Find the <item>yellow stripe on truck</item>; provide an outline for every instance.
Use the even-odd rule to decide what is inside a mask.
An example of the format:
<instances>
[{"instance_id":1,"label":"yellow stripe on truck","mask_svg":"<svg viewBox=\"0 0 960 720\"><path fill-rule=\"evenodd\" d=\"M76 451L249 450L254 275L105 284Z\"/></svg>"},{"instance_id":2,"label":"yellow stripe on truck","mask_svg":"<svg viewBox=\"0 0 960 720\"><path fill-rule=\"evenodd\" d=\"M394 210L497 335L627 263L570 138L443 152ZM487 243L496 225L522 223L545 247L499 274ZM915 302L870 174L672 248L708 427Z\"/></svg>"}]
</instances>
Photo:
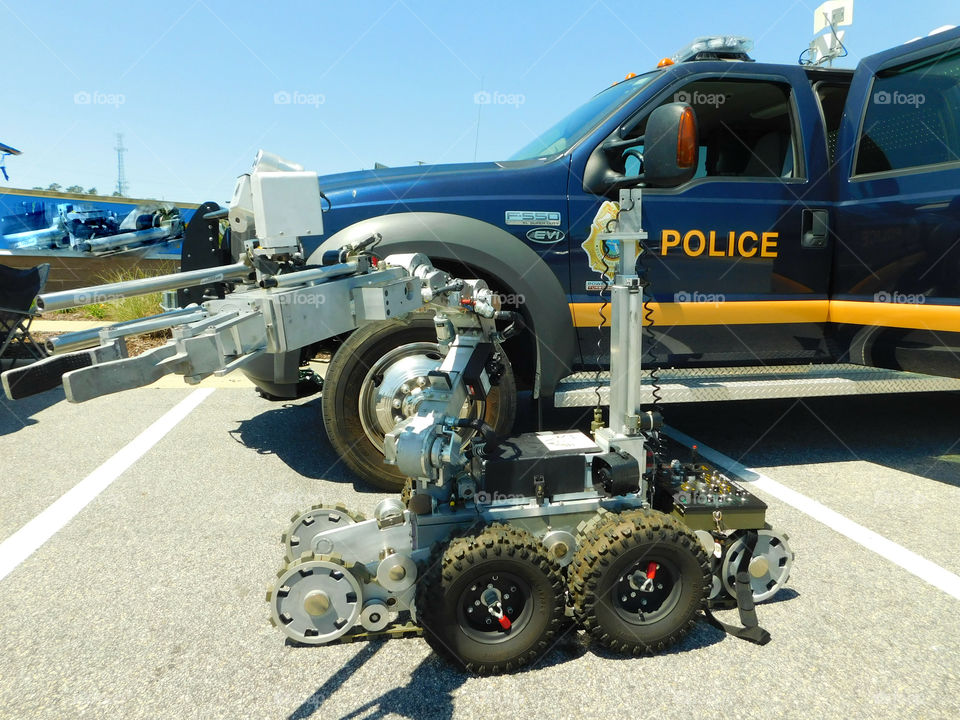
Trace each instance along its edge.
<instances>
[{"instance_id":1,"label":"yellow stripe on truck","mask_svg":"<svg viewBox=\"0 0 960 720\"><path fill-rule=\"evenodd\" d=\"M700 325L732 325L798 323L822 323L828 320L828 300L810 300L806 301L738 301L671 303L650 303L653 313L655 325L681 326ZM600 309L602 303L572 303L570 307L574 325L578 327L597 327L601 321ZM608 325L613 306L608 304L603 314L607 317L603 325Z\"/></svg>"},{"instance_id":2,"label":"yellow stripe on truck","mask_svg":"<svg viewBox=\"0 0 960 720\"><path fill-rule=\"evenodd\" d=\"M960 306L951 306L921 303L838 301L830 301L829 323L848 324L929 330L947 332L960 332Z\"/></svg>"},{"instance_id":3,"label":"yellow stripe on truck","mask_svg":"<svg viewBox=\"0 0 960 720\"><path fill-rule=\"evenodd\" d=\"M827 323L878 326L953 332L960 332L960 306L891 302L807 300L792 301L773 300L769 301L736 301L665 303L650 302L655 324L669 326L785 324L793 323ZM596 327L601 323L600 303L573 303L569 306L575 327ZM608 304L603 313L605 326L609 326L612 306Z\"/></svg>"}]
</instances>

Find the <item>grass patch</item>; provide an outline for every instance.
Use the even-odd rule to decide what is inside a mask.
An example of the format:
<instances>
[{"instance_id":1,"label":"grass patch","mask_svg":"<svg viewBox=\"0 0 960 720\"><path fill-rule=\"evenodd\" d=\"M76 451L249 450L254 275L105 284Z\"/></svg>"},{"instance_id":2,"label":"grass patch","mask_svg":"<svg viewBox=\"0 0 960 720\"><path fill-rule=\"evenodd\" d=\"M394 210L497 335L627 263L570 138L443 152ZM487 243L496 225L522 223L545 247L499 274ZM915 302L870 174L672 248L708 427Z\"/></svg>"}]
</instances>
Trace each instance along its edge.
<instances>
[{"instance_id":1,"label":"grass patch","mask_svg":"<svg viewBox=\"0 0 960 720\"><path fill-rule=\"evenodd\" d=\"M88 305L79 309L80 312L95 319L113 322L122 322L151 316L163 312L160 291L143 295L137 295L113 301ZM119 269L101 274L98 278L101 283L110 284L142 279L175 272L177 271L176 265L172 263L167 267L155 268L148 271L138 267Z\"/></svg>"}]
</instances>

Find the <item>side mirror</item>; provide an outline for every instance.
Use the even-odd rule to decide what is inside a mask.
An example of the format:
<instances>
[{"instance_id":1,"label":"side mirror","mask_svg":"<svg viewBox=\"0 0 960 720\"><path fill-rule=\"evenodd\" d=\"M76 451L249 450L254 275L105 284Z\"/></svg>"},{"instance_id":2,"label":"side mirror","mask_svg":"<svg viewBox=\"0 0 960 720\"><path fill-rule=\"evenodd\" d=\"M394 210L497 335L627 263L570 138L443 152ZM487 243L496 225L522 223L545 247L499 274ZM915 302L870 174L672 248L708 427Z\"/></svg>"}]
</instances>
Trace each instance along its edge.
<instances>
[{"instance_id":1,"label":"side mirror","mask_svg":"<svg viewBox=\"0 0 960 720\"><path fill-rule=\"evenodd\" d=\"M691 180L697 171L699 146L696 116L692 108L684 103L672 103L656 108L649 117L644 136L643 167L644 171L641 179L645 185L653 187L675 187Z\"/></svg>"}]
</instances>

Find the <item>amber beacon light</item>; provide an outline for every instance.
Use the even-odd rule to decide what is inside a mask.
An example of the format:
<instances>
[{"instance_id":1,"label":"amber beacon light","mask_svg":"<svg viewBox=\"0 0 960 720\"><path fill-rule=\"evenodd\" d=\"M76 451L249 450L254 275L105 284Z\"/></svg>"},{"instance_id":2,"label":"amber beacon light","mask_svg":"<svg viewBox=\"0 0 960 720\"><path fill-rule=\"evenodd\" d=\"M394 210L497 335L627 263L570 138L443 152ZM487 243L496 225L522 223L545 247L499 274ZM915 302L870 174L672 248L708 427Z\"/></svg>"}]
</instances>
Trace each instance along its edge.
<instances>
[{"instance_id":1,"label":"amber beacon light","mask_svg":"<svg viewBox=\"0 0 960 720\"><path fill-rule=\"evenodd\" d=\"M683 168L693 167L697 160L697 150L696 139L697 135L696 118L693 109L686 106L680 119L677 146L677 166Z\"/></svg>"}]
</instances>

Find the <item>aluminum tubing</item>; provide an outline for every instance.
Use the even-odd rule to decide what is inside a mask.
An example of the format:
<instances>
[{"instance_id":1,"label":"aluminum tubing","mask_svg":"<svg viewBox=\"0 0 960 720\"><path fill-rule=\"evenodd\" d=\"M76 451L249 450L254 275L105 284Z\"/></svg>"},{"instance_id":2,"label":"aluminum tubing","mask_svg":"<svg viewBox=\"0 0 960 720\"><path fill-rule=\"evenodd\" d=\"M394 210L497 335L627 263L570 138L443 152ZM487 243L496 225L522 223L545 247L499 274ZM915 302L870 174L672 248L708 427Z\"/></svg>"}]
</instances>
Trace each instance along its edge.
<instances>
[{"instance_id":1,"label":"aluminum tubing","mask_svg":"<svg viewBox=\"0 0 960 720\"><path fill-rule=\"evenodd\" d=\"M158 327L152 327L147 330L138 332L144 332L171 327L184 321L185 316L193 315L201 311L197 305L191 305L186 308L178 309L148 317L123 322L103 327L66 333L49 338L44 342L44 346L51 355L58 355L97 346L100 342L100 333L104 330L116 330L145 323L159 323Z\"/></svg>"},{"instance_id":2,"label":"aluminum tubing","mask_svg":"<svg viewBox=\"0 0 960 720\"><path fill-rule=\"evenodd\" d=\"M228 280L246 278L252 271L250 267L242 263L233 264L139 279L52 293L42 294L37 298L37 307L42 311L59 310L167 290L173 290L198 285L205 285Z\"/></svg>"},{"instance_id":3,"label":"aluminum tubing","mask_svg":"<svg viewBox=\"0 0 960 720\"><path fill-rule=\"evenodd\" d=\"M91 329L67 333L46 339L44 343L45 348L50 355L58 355L94 347L100 344L99 332L101 328L93 328Z\"/></svg>"},{"instance_id":4,"label":"aluminum tubing","mask_svg":"<svg viewBox=\"0 0 960 720\"><path fill-rule=\"evenodd\" d=\"M356 260L333 265L266 277L259 284L261 288L284 287L293 286L340 276L353 274L360 268Z\"/></svg>"},{"instance_id":5,"label":"aluminum tubing","mask_svg":"<svg viewBox=\"0 0 960 720\"><path fill-rule=\"evenodd\" d=\"M612 286L611 293L612 310L611 315L610 354L609 427L614 433L624 434L625 418L629 411L629 377L630 370L629 345L630 327L629 288L619 284Z\"/></svg>"},{"instance_id":6,"label":"aluminum tubing","mask_svg":"<svg viewBox=\"0 0 960 720\"><path fill-rule=\"evenodd\" d=\"M639 415L641 411L642 355L642 344L643 322L642 316L643 294L642 288L631 288L628 297L627 325L628 329L628 350L626 354L626 360L628 364L627 377L627 398L625 412L629 415Z\"/></svg>"}]
</instances>

